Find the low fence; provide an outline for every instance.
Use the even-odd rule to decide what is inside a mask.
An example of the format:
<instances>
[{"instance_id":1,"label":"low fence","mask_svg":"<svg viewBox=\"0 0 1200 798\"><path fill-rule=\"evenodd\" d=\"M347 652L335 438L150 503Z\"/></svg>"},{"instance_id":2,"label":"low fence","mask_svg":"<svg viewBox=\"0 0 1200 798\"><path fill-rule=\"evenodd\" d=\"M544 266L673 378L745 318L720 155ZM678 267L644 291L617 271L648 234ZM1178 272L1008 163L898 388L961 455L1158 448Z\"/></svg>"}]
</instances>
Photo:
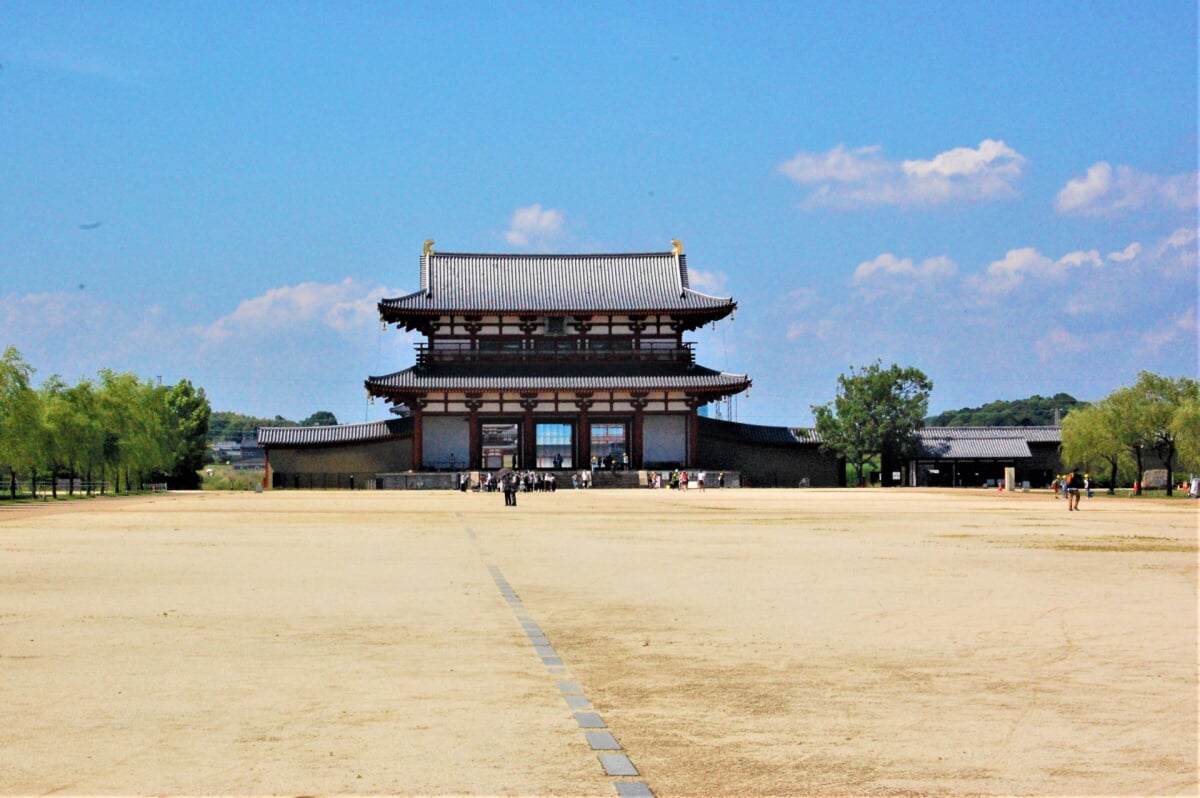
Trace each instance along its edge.
<instances>
[{"instance_id":1,"label":"low fence","mask_svg":"<svg viewBox=\"0 0 1200 798\"><path fill-rule=\"evenodd\" d=\"M102 494L110 492L109 483L105 481L57 478L39 478L34 481L28 480L16 480L16 495L20 496L62 494ZM7 496L12 494L11 483L3 480L0 484L0 495Z\"/></svg>"}]
</instances>

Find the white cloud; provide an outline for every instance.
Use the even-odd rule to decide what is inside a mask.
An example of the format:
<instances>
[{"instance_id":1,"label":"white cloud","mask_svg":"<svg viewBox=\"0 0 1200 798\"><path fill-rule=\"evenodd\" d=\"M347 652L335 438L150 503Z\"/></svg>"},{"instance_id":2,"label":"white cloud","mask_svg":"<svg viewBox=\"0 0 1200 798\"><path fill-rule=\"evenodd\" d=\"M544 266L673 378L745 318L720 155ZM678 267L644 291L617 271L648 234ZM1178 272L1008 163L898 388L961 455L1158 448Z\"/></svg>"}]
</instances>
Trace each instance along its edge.
<instances>
[{"instance_id":1,"label":"white cloud","mask_svg":"<svg viewBox=\"0 0 1200 798\"><path fill-rule=\"evenodd\" d=\"M1112 216L1145 209L1186 210L1197 207L1197 172L1169 176L1162 176L1138 171L1129 166L1119 165L1114 169L1108 162L1098 162L1090 166L1084 176L1072 179L1060 190L1055 199L1055 209L1061 213L1088 216Z\"/></svg>"},{"instance_id":2,"label":"white cloud","mask_svg":"<svg viewBox=\"0 0 1200 798\"><path fill-rule=\"evenodd\" d=\"M1101 267L1104 261L1096 250L1071 252L1055 260L1039 252L1034 248L1027 247L1007 251L1004 257L989 264L984 273L974 279L973 286L984 293L1002 294L1011 292L1027 280L1061 283L1077 270L1087 267Z\"/></svg>"},{"instance_id":3,"label":"white cloud","mask_svg":"<svg viewBox=\"0 0 1200 798\"><path fill-rule=\"evenodd\" d=\"M890 253L884 253L871 260L860 264L856 267L853 277L854 282L863 282L882 276L910 279L930 279L950 277L956 273L958 267L950 258L943 256L927 259L916 265L911 258L900 259Z\"/></svg>"},{"instance_id":4,"label":"white cloud","mask_svg":"<svg viewBox=\"0 0 1200 798\"><path fill-rule=\"evenodd\" d=\"M270 289L260 296L241 301L233 312L211 323L192 329L208 344L219 344L231 339L253 340L259 335L303 328L324 327L349 337L359 337L364 330L378 323L378 301L386 296L396 296L402 292L375 285L365 285L348 277L338 284L310 282Z\"/></svg>"},{"instance_id":5,"label":"white cloud","mask_svg":"<svg viewBox=\"0 0 1200 798\"><path fill-rule=\"evenodd\" d=\"M787 327L785 336L788 341L809 341L813 340L822 341L831 339L837 333L837 324L831 319L817 319L815 320L800 320L790 323Z\"/></svg>"},{"instance_id":6,"label":"white cloud","mask_svg":"<svg viewBox=\"0 0 1200 798\"><path fill-rule=\"evenodd\" d=\"M928 160L911 159L900 161L887 161L878 146L850 150L842 144L826 153L799 153L778 167L780 172L798 185L811 189L803 204L808 208L852 209L884 205L930 207L953 201L990 201L1010 198L1016 195L1015 185L1023 171L1025 158L1001 141L987 139L976 148L959 147L939 154Z\"/></svg>"},{"instance_id":7,"label":"white cloud","mask_svg":"<svg viewBox=\"0 0 1200 798\"><path fill-rule=\"evenodd\" d=\"M143 85L142 78L132 70L106 56L78 51L39 49L32 49L14 54L13 61L26 64L33 68L70 75L102 80L108 82L137 87Z\"/></svg>"},{"instance_id":8,"label":"white cloud","mask_svg":"<svg viewBox=\"0 0 1200 798\"><path fill-rule=\"evenodd\" d=\"M1060 362L1065 355L1071 355L1087 351L1089 344L1087 339L1083 336L1069 332L1059 327L1053 329L1034 343L1034 349L1042 363L1051 363Z\"/></svg>"},{"instance_id":9,"label":"white cloud","mask_svg":"<svg viewBox=\"0 0 1200 798\"><path fill-rule=\"evenodd\" d=\"M1128 262L1138 257L1142 250L1140 243L1134 242L1129 245L1122 251L1110 253L1106 258L1110 261L1120 263Z\"/></svg>"},{"instance_id":10,"label":"white cloud","mask_svg":"<svg viewBox=\"0 0 1200 798\"><path fill-rule=\"evenodd\" d=\"M1005 293L1017 287L1027 276L1049 271L1054 261L1040 253L1036 249L1027 247L1008 251L1003 258L990 263L985 271L984 278L980 286L984 290L993 293Z\"/></svg>"},{"instance_id":11,"label":"white cloud","mask_svg":"<svg viewBox=\"0 0 1200 798\"><path fill-rule=\"evenodd\" d=\"M553 209L544 209L541 204L535 204L519 208L512 215L509 229L504 235L509 244L519 247L537 247L547 245L560 238L564 231L564 216L561 211Z\"/></svg>"},{"instance_id":12,"label":"white cloud","mask_svg":"<svg viewBox=\"0 0 1200 798\"><path fill-rule=\"evenodd\" d=\"M1140 341L1145 351L1152 354L1179 349L1188 353L1185 357L1190 357L1193 361L1190 367L1195 368L1194 358L1196 351L1197 336L1200 335L1200 325L1197 320L1197 307L1193 306L1160 327L1146 330L1141 334Z\"/></svg>"},{"instance_id":13,"label":"white cloud","mask_svg":"<svg viewBox=\"0 0 1200 798\"><path fill-rule=\"evenodd\" d=\"M943 256L929 258L915 264L911 258L899 258L891 253L884 253L871 260L858 264L850 280L861 296L869 300L885 297L892 299L913 297L918 288L926 289L953 278L957 272L957 265L950 258Z\"/></svg>"},{"instance_id":14,"label":"white cloud","mask_svg":"<svg viewBox=\"0 0 1200 798\"><path fill-rule=\"evenodd\" d=\"M850 150L844 145L839 145L828 152L815 154L801 152L779 166L778 170L798 184L823 183L829 182L844 183L862 182L893 172L893 167L881 157L882 148L878 146L866 147Z\"/></svg>"},{"instance_id":15,"label":"white cloud","mask_svg":"<svg viewBox=\"0 0 1200 798\"><path fill-rule=\"evenodd\" d=\"M699 270L688 268L688 284L694 290L716 296L725 296L727 278L724 273Z\"/></svg>"}]
</instances>

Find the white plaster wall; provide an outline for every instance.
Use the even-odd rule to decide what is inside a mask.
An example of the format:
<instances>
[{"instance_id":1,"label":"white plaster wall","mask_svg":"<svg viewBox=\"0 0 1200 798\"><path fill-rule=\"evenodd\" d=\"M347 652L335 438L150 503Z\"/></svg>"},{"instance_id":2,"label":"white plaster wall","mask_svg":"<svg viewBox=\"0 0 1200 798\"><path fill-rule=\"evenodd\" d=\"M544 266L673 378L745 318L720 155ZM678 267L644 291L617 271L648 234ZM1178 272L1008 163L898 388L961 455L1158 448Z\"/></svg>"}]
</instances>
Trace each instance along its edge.
<instances>
[{"instance_id":1,"label":"white plaster wall","mask_svg":"<svg viewBox=\"0 0 1200 798\"><path fill-rule=\"evenodd\" d=\"M686 462L687 454L687 415L645 415L643 421L643 461L652 463L665 462Z\"/></svg>"},{"instance_id":2,"label":"white plaster wall","mask_svg":"<svg viewBox=\"0 0 1200 798\"><path fill-rule=\"evenodd\" d=\"M452 458L455 463L465 465L469 462L469 421L463 416L437 416L425 415L422 420L422 448L423 466L443 468L448 467Z\"/></svg>"}]
</instances>

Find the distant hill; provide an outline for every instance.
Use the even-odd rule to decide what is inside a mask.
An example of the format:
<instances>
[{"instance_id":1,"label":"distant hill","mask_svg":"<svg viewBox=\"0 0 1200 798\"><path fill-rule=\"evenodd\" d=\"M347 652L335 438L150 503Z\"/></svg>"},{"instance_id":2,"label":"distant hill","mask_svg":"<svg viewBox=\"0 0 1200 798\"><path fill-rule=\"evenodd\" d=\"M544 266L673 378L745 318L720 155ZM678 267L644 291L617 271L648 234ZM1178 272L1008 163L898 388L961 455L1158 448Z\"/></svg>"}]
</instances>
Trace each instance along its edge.
<instances>
[{"instance_id":1,"label":"distant hill","mask_svg":"<svg viewBox=\"0 0 1200 798\"><path fill-rule=\"evenodd\" d=\"M244 437L253 437L259 427L264 426L299 426L297 422L277 416L272 419L255 417L239 413L227 411L212 411L210 419L208 438L213 441L231 440L235 441L240 440Z\"/></svg>"},{"instance_id":2,"label":"distant hill","mask_svg":"<svg viewBox=\"0 0 1200 798\"><path fill-rule=\"evenodd\" d=\"M228 411L212 411L210 419L208 437L210 441L232 440L236 441L246 437L253 437L259 428L264 426L283 427L332 425L338 425L336 417L331 411L317 411L304 420L297 422L278 415L273 418L261 418Z\"/></svg>"},{"instance_id":3,"label":"distant hill","mask_svg":"<svg viewBox=\"0 0 1200 798\"><path fill-rule=\"evenodd\" d=\"M1064 393L1047 398L1037 395L1025 399L1006 401L994 401L977 408L966 408L946 411L925 419L926 426L982 426L986 427L1005 426L1051 426L1059 422L1071 410L1089 404Z\"/></svg>"}]
</instances>

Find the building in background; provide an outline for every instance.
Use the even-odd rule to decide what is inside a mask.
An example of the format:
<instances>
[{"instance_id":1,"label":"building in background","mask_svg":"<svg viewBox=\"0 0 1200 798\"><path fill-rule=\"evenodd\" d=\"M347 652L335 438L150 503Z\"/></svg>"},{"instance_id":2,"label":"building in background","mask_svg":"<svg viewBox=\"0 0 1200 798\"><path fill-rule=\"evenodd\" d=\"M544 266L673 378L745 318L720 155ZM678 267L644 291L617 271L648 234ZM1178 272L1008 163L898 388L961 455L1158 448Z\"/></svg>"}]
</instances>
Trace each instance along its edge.
<instances>
[{"instance_id":1,"label":"building in background","mask_svg":"<svg viewBox=\"0 0 1200 798\"><path fill-rule=\"evenodd\" d=\"M745 390L752 384L748 375L727 373L699 365L687 333L731 315L737 307L732 298L711 296L690 288L686 257L677 241L672 251L638 254L515 255L435 252L428 241L420 261L420 290L378 303L382 322L423 334L413 367L365 380L368 394L392 404L400 415L411 417L413 469L574 469L596 466L603 471L698 466L698 408Z\"/></svg>"}]
</instances>

